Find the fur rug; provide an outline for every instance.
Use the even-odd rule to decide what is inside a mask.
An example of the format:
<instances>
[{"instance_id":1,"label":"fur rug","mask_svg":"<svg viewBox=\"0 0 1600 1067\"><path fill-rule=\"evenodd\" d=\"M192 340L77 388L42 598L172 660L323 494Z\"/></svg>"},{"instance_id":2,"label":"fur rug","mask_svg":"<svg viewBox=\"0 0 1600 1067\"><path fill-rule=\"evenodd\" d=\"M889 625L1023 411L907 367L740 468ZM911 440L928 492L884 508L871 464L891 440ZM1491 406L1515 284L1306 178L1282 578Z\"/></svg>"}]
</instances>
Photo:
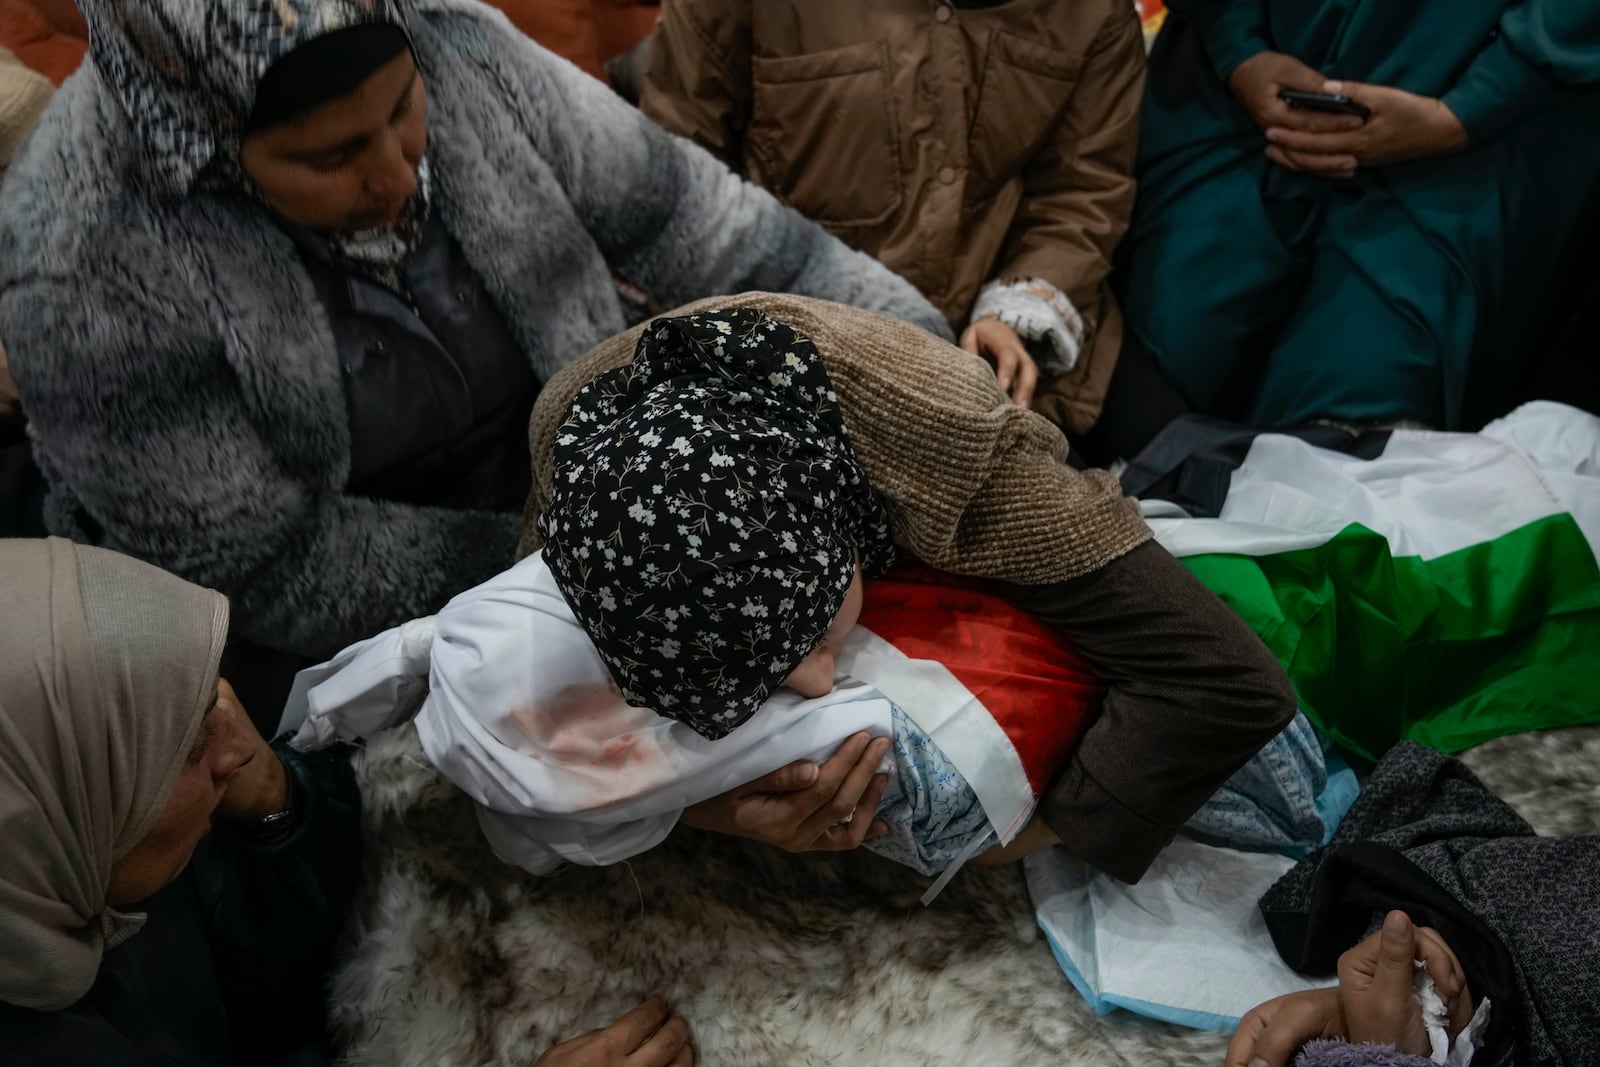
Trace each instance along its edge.
<instances>
[{"instance_id":1,"label":"fur rug","mask_svg":"<svg viewBox=\"0 0 1600 1067\"><path fill-rule=\"evenodd\" d=\"M368 803L370 877L350 961L334 981L335 1018L349 1039L347 1064L390 1067L454 1065L528 1067L548 1045L607 1023L652 992L661 992L690 1020L704 1067L818 1067L831 1064L924 1067L990 1065L1220 1064L1227 1037L1185 1030L1121 1013L1097 1018L1070 986L1037 931L1019 868L963 872L928 909L916 901L928 882L870 854L797 856L685 830L651 853L610 869L573 868L540 880L498 862L482 841L470 805L425 763L409 728L374 743L358 763ZM1544 834L1600 832L1600 726L1502 739L1467 753L1466 761Z\"/></svg>"}]
</instances>

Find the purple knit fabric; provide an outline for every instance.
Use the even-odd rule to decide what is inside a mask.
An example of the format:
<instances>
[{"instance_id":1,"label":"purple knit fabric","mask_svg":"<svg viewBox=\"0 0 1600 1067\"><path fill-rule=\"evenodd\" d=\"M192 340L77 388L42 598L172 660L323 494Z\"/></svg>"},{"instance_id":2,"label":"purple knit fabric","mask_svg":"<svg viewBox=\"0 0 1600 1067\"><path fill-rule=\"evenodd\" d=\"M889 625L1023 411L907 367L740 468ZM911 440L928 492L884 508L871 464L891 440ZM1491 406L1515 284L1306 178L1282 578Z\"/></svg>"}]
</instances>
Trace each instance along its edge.
<instances>
[{"instance_id":1,"label":"purple knit fabric","mask_svg":"<svg viewBox=\"0 0 1600 1067\"><path fill-rule=\"evenodd\" d=\"M1294 1067L1435 1067L1430 1058L1402 1053L1391 1046L1371 1043L1352 1044L1338 1039L1316 1039L1305 1044L1294 1061Z\"/></svg>"}]
</instances>

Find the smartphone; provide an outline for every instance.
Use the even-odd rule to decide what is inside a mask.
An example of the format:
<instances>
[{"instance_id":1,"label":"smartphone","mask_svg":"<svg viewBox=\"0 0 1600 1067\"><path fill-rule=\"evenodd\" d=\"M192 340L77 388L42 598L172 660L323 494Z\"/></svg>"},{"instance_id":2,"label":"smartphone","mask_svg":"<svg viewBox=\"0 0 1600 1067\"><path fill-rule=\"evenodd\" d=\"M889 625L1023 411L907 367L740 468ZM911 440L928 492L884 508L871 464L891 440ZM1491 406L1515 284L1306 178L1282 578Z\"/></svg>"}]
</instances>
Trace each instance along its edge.
<instances>
[{"instance_id":1,"label":"smartphone","mask_svg":"<svg viewBox=\"0 0 1600 1067\"><path fill-rule=\"evenodd\" d=\"M1365 120L1371 117L1370 109L1346 95L1288 89L1280 90L1279 98L1291 108L1332 114L1351 115Z\"/></svg>"}]
</instances>

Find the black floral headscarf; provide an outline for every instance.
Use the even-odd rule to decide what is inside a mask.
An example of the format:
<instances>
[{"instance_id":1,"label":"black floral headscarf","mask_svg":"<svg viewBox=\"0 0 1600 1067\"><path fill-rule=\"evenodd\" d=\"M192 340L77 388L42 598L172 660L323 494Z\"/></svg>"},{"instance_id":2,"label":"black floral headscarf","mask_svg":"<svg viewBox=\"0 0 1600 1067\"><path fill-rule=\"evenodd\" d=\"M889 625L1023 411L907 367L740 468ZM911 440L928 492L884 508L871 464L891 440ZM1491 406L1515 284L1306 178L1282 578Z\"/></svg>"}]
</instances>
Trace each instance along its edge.
<instances>
[{"instance_id":1,"label":"black floral headscarf","mask_svg":"<svg viewBox=\"0 0 1600 1067\"><path fill-rule=\"evenodd\" d=\"M818 644L843 602L858 561L873 574L892 564L894 551L885 510L850 447L830 380L811 341L753 308L735 309L654 321L639 340L633 364L601 376L578 393L556 438L553 497L539 520L546 560L560 588L629 701L684 723L706 738L719 738L742 724Z\"/></svg>"}]
</instances>

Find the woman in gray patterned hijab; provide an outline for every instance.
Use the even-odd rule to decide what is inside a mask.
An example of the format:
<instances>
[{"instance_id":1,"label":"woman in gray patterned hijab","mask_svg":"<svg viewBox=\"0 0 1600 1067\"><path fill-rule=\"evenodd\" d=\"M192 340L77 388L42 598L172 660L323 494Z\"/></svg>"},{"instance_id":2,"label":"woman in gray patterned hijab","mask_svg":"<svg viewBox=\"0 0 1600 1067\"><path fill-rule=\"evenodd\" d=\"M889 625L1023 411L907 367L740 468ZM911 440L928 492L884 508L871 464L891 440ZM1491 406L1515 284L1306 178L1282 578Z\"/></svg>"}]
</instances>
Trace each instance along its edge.
<instances>
[{"instance_id":1,"label":"woman in gray patterned hijab","mask_svg":"<svg viewBox=\"0 0 1600 1067\"><path fill-rule=\"evenodd\" d=\"M644 310L716 293L780 290L845 301L937 326L938 316L909 285L736 177L705 151L665 133L595 79L517 32L497 9L474 0L84 0L91 59L66 83L11 166L0 212L0 335L30 418L50 531L120 548L229 595L239 637L287 660L315 661L377 630L431 611L512 560L530 481L526 420L543 381Z\"/></svg>"},{"instance_id":2,"label":"woman in gray patterned hijab","mask_svg":"<svg viewBox=\"0 0 1600 1067\"><path fill-rule=\"evenodd\" d=\"M396 0L273 0L269 3L205 0L82 0L95 67L120 99L147 156L147 171L170 195L183 196L200 189L240 185L287 220L325 233L336 256L395 282L400 263L415 249L430 204L422 85L412 62L405 14ZM357 90L370 76L391 66L405 112L387 167L354 170L348 145L341 156L299 153L274 143L274 131L287 121Z\"/></svg>"}]
</instances>

